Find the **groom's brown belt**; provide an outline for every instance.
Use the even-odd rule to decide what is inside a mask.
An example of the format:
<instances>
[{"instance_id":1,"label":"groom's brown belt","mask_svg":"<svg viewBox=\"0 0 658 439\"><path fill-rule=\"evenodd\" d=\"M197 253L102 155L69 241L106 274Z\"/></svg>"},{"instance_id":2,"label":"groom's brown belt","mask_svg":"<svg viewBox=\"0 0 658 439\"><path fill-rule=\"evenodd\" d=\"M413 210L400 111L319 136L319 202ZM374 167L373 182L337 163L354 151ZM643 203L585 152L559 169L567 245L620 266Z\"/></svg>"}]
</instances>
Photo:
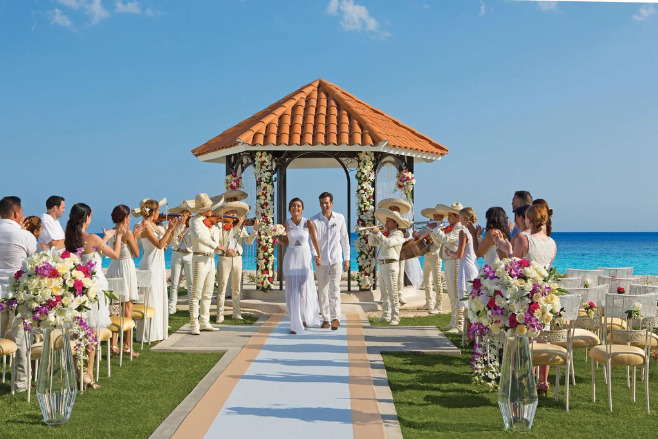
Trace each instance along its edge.
<instances>
[{"instance_id":1,"label":"groom's brown belt","mask_svg":"<svg viewBox=\"0 0 658 439\"><path fill-rule=\"evenodd\" d=\"M214 255L214 253L197 252L193 252L193 255L198 256L213 257Z\"/></svg>"},{"instance_id":2,"label":"groom's brown belt","mask_svg":"<svg viewBox=\"0 0 658 439\"><path fill-rule=\"evenodd\" d=\"M377 261L381 264L385 264L396 263L399 261L396 259L380 259Z\"/></svg>"}]
</instances>

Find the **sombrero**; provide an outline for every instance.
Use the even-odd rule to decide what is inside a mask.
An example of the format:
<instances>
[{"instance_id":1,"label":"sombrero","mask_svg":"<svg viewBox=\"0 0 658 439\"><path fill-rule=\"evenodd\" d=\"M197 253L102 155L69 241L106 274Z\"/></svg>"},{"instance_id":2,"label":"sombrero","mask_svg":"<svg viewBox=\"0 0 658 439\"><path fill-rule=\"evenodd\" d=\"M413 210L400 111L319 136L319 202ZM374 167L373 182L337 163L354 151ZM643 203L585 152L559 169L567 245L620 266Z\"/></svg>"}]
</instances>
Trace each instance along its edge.
<instances>
[{"instance_id":1,"label":"sombrero","mask_svg":"<svg viewBox=\"0 0 658 439\"><path fill-rule=\"evenodd\" d=\"M186 200L181 203L181 207L190 211L193 213L200 213L213 210L220 206L224 201L223 197L219 196L215 197L212 199L205 193L197 194L194 200Z\"/></svg>"},{"instance_id":2,"label":"sombrero","mask_svg":"<svg viewBox=\"0 0 658 439\"><path fill-rule=\"evenodd\" d=\"M454 202L451 206L447 206L443 204L437 204L435 208L438 214L445 214L443 215L452 214L459 214L460 209L463 209L463 205L458 202Z\"/></svg>"},{"instance_id":3,"label":"sombrero","mask_svg":"<svg viewBox=\"0 0 658 439\"><path fill-rule=\"evenodd\" d=\"M216 197L211 197L212 200L216 202L219 197L223 197L224 200L227 200L235 198L236 200L234 201L240 201L245 199L248 198L248 194L246 192L239 190L230 190Z\"/></svg>"},{"instance_id":4,"label":"sombrero","mask_svg":"<svg viewBox=\"0 0 658 439\"><path fill-rule=\"evenodd\" d=\"M213 210L217 215L222 215L226 212L231 211L236 211L236 215L239 217L243 216L249 211L250 207L246 203L239 201L231 201L220 206Z\"/></svg>"},{"instance_id":5,"label":"sombrero","mask_svg":"<svg viewBox=\"0 0 658 439\"><path fill-rule=\"evenodd\" d=\"M140 200L139 207L131 210L131 212L133 216L138 218L142 216L141 212L144 205L147 201L152 200L148 198L147 198ZM167 198L165 197L158 203L160 208L161 207L167 204ZM147 207L147 213L151 213Z\"/></svg>"},{"instance_id":6,"label":"sombrero","mask_svg":"<svg viewBox=\"0 0 658 439\"><path fill-rule=\"evenodd\" d=\"M405 214L411 210L411 205L407 202L401 199L397 198L389 198L381 200L376 207L390 210L391 207L398 207L400 211L400 214Z\"/></svg>"},{"instance_id":7,"label":"sombrero","mask_svg":"<svg viewBox=\"0 0 658 439\"><path fill-rule=\"evenodd\" d=\"M180 205L170 209L169 210L170 213L174 213L179 214L183 212L184 211L189 211L189 208L185 206L181 203Z\"/></svg>"},{"instance_id":8,"label":"sombrero","mask_svg":"<svg viewBox=\"0 0 658 439\"><path fill-rule=\"evenodd\" d=\"M385 223L387 218L393 219L398 225L398 227L405 229L409 227L409 221L401 217L399 213L385 208L380 208L376 210L375 215L376 219L383 224Z\"/></svg>"},{"instance_id":9,"label":"sombrero","mask_svg":"<svg viewBox=\"0 0 658 439\"><path fill-rule=\"evenodd\" d=\"M433 217L435 214L442 215L444 214L440 212L435 208L426 208L421 211L421 215L425 217L433 220L435 218Z\"/></svg>"}]
</instances>

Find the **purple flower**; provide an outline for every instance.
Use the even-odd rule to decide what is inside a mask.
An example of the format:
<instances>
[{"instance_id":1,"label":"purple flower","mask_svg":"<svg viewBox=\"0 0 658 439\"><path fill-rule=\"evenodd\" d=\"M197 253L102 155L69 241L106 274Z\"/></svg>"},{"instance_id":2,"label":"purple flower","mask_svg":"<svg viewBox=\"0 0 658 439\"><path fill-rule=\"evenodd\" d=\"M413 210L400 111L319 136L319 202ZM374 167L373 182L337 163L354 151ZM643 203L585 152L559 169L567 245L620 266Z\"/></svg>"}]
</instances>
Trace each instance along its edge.
<instances>
[{"instance_id":1,"label":"purple flower","mask_svg":"<svg viewBox=\"0 0 658 439\"><path fill-rule=\"evenodd\" d=\"M48 277L50 275L51 271L54 268L49 262L45 261L38 265L35 269L35 273L40 276Z\"/></svg>"}]
</instances>

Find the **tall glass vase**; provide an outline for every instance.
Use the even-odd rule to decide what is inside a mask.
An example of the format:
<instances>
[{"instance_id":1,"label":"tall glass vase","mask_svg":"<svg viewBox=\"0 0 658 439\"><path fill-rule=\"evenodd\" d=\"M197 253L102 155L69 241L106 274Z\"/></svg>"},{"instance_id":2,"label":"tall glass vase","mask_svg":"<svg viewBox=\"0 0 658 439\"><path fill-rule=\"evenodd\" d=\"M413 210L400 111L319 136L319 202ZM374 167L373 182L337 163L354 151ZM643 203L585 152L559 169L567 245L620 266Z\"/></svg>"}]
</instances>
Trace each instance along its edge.
<instances>
[{"instance_id":1,"label":"tall glass vase","mask_svg":"<svg viewBox=\"0 0 658 439\"><path fill-rule=\"evenodd\" d=\"M68 423L77 393L77 385L75 369L70 340L68 325L61 329L49 328L45 329L42 352L39 367L37 380L36 393L42 413L44 422L48 425L55 425Z\"/></svg>"},{"instance_id":2,"label":"tall glass vase","mask_svg":"<svg viewBox=\"0 0 658 439\"><path fill-rule=\"evenodd\" d=\"M519 431L529 431L532 427L533 422L538 402L535 379L533 373L529 336L511 336L505 338L504 343L503 358L500 373L500 384L498 392L498 402L503 418L506 430Z\"/></svg>"}]
</instances>

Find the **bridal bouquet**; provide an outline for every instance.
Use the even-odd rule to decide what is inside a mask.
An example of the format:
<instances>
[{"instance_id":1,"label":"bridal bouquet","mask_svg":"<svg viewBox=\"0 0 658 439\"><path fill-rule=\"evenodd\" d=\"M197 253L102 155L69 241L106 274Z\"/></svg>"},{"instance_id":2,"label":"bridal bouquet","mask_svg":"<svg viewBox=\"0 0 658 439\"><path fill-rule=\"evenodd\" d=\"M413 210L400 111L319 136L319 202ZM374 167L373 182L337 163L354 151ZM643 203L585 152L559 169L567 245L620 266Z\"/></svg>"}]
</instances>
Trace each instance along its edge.
<instances>
[{"instance_id":1,"label":"bridal bouquet","mask_svg":"<svg viewBox=\"0 0 658 439\"><path fill-rule=\"evenodd\" d=\"M24 261L20 270L15 273L8 288L8 293L0 308L9 307L22 320L24 329L29 330L33 328L60 327L67 323L71 323L89 309L91 304L98 300L98 294L102 292L94 271L95 261L82 263L78 254L65 251L61 253L55 247L50 250L37 253L31 256Z\"/></svg>"}]
</instances>

